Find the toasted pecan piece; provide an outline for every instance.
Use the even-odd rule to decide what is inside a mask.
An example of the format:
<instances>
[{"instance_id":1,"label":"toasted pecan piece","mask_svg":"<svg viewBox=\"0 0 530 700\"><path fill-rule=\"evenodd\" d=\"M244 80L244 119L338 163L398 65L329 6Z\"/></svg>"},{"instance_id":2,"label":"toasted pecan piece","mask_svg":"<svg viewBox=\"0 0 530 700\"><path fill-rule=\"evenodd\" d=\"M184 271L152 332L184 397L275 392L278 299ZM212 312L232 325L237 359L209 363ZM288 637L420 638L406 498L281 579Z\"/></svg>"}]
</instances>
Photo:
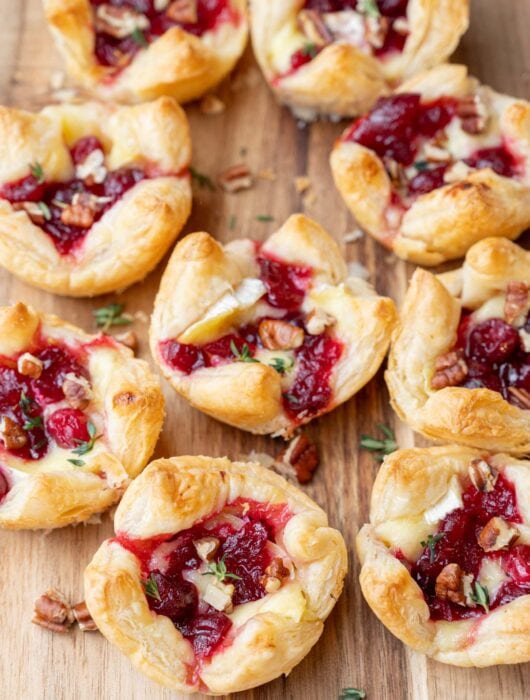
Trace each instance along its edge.
<instances>
[{"instance_id":1,"label":"toasted pecan piece","mask_svg":"<svg viewBox=\"0 0 530 700\"><path fill-rule=\"evenodd\" d=\"M197 0L173 0L167 8L165 13L168 18L176 22L184 24L193 24L197 23L198 19Z\"/></svg>"},{"instance_id":2,"label":"toasted pecan piece","mask_svg":"<svg viewBox=\"0 0 530 700\"><path fill-rule=\"evenodd\" d=\"M489 117L486 105L478 94L472 94L460 100L457 107L457 116L460 117L463 130L470 134L476 135L482 133L485 129L487 125Z\"/></svg>"},{"instance_id":3,"label":"toasted pecan piece","mask_svg":"<svg viewBox=\"0 0 530 700\"><path fill-rule=\"evenodd\" d=\"M43 363L40 359L28 352L26 352L19 356L17 363L17 369L19 373L25 376L28 376L34 379L38 379L41 376L43 368Z\"/></svg>"},{"instance_id":4,"label":"toasted pecan piece","mask_svg":"<svg viewBox=\"0 0 530 700\"><path fill-rule=\"evenodd\" d=\"M75 409L84 410L89 404L93 396L91 385L85 377L75 375L74 373L67 373L63 382L61 388L68 404Z\"/></svg>"},{"instance_id":5,"label":"toasted pecan piece","mask_svg":"<svg viewBox=\"0 0 530 700\"><path fill-rule=\"evenodd\" d=\"M73 623L75 618L71 607L62 593L53 588L48 590L35 601L34 608L34 616L32 620L33 623L55 632L66 633Z\"/></svg>"},{"instance_id":6,"label":"toasted pecan piece","mask_svg":"<svg viewBox=\"0 0 530 700\"><path fill-rule=\"evenodd\" d=\"M0 437L3 441L7 450L15 450L20 449L26 445L28 441L28 438L25 430L17 423L7 416L2 416L0 423Z\"/></svg>"},{"instance_id":7,"label":"toasted pecan piece","mask_svg":"<svg viewBox=\"0 0 530 700\"><path fill-rule=\"evenodd\" d=\"M98 628L95 622L91 616L84 600L73 607L72 611L81 631L85 632L94 631L98 631Z\"/></svg>"},{"instance_id":8,"label":"toasted pecan piece","mask_svg":"<svg viewBox=\"0 0 530 700\"><path fill-rule=\"evenodd\" d=\"M506 522L502 517L492 517L486 524L479 534L477 540L480 546L484 551L489 552L509 548L519 537L519 530L511 524Z\"/></svg>"},{"instance_id":9,"label":"toasted pecan piece","mask_svg":"<svg viewBox=\"0 0 530 700\"><path fill-rule=\"evenodd\" d=\"M319 464L319 455L316 445L312 443L306 435L302 433L291 440L288 447L280 456L280 460L294 469L296 477L299 483L304 484L309 482Z\"/></svg>"},{"instance_id":10,"label":"toasted pecan piece","mask_svg":"<svg viewBox=\"0 0 530 700\"><path fill-rule=\"evenodd\" d=\"M484 458L477 458L472 461L468 469L468 473L471 481L477 490L485 492L490 492L494 490L498 475L497 470L490 465Z\"/></svg>"},{"instance_id":11,"label":"toasted pecan piece","mask_svg":"<svg viewBox=\"0 0 530 700\"><path fill-rule=\"evenodd\" d=\"M437 577L435 584L435 595L442 600L447 600L460 605L466 605L466 600L464 590L464 573L459 565L455 563L450 563L444 567Z\"/></svg>"},{"instance_id":12,"label":"toasted pecan piece","mask_svg":"<svg viewBox=\"0 0 530 700\"><path fill-rule=\"evenodd\" d=\"M224 190L230 193L235 193L243 190L250 189L253 185L254 179L252 173L247 165L243 163L239 163L226 169L218 175L218 182Z\"/></svg>"},{"instance_id":13,"label":"toasted pecan piece","mask_svg":"<svg viewBox=\"0 0 530 700\"><path fill-rule=\"evenodd\" d=\"M457 386L466 378L468 371L467 365L463 357L463 351L459 349L447 353L438 357L435 363L435 373L431 381L431 387L436 390L452 386Z\"/></svg>"},{"instance_id":14,"label":"toasted pecan piece","mask_svg":"<svg viewBox=\"0 0 530 700\"><path fill-rule=\"evenodd\" d=\"M529 296L530 286L521 281L510 281L507 286L506 291L506 296L504 308L504 317L507 323L511 324L519 317L526 313L529 308Z\"/></svg>"},{"instance_id":15,"label":"toasted pecan piece","mask_svg":"<svg viewBox=\"0 0 530 700\"><path fill-rule=\"evenodd\" d=\"M272 350L286 350L298 348L304 343L304 330L301 328L285 321L277 319L263 319L258 326L258 333L265 348Z\"/></svg>"}]
</instances>

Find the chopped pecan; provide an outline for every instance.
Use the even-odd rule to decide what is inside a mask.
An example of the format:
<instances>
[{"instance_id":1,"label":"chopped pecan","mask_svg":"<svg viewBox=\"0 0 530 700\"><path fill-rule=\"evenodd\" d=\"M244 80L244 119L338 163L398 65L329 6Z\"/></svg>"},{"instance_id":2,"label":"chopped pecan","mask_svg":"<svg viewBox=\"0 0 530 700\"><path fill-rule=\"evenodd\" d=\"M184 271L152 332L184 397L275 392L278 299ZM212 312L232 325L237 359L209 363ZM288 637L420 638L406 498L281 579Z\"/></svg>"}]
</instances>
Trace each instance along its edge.
<instances>
[{"instance_id":1,"label":"chopped pecan","mask_svg":"<svg viewBox=\"0 0 530 700\"><path fill-rule=\"evenodd\" d=\"M498 475L497 470L490 465L485 459L479 458L472 460L468 472L471 481L477 490L484 492L490 492L494 490Z\"/></svg>"},{"instance_id":2,"label":"chopped pecan","mask_svg":"<svg viewBox=\"0 0 530 700\"><path fill-rule=\"evenodd\" d=\"M258 334L265 348L272 350L287 350L300 347L304 341L304 330L299 327L282 320L274 319L263 319L258 326Z\"/></svg>"},{"instance_id":3,"label":"chopped pecan","mask_svg":"<svg viewBox=\"0 0 530 700\"><path fill-rule=\"evenodd\" d=\"M95 27L97 31L105 33L115 38L121 39L131 35L137 29L143 30L149 28L150 23L147 17L143 14L123 6L119 7L108 4L102 4L97 7L95 21Z\"/></svg>"},{"instance_id":4,"label":"chopped pecan","mask_svg":"<svg viewBox=\"0 0 530 700\"><path fill-rule=\"evenodd\" d=\"M98 631L97 625L91 616L84 600L73 607L72 611L81 631L85 632L94 631Z\"/></svg>"},{"instance_id":5,"label":"chopped pecan","mask_svg":"<svg viewBox=\"0 0 530 700\"><path fill-rule=\"evenodd\" d=\"M38 379L41 376L43 368L43 362L38 358L28 352L25 352L17 359L17 368L19 373L25 376L28 376L34 379Z\"/></svg>"},{"instance_id":6,"label":"chopped pecan","mask_svg":"<svg viewBox=\"0 0 530 700\"><path fill-rule=\"evenodd\" d=\"M264 575L261 577L260 582L267 593L273 593L280 589L284 581L290 577L290 571L284 565L283 560L279 557L275 557L265 571Z\"/></svg>"},{"instance_id":7,"label":"chopped pecan","mask_svg":"<svg viewBox=\"0 0 530 700\"><path fill-rule=\"evenodd\" d=\"M168 7L166 11L166 16L173 21L184 24L193 24L197 23L198 19L197 0L173 0Z\"/></svg>"},{"instance_id":8,"label":"chopped pecan","mask_svg":"<svg viewBox=\"0 0 530 700\"><path fill-rule=\"evenodd\" d=\"M302 194L308 190L311 186L311 179L307 176L299 176L294 179L295 188L298 193Z\"/></svg>"},{"instance_id":9,"label":"chopped pecan","mask_svg":"<svg viewBox=\"0 0 530 700\"><path fill-rule=\"evenodd\" d=\"M235 588L233 584L226 584L215 580L208 584L204 593L203 600L217 610L228 613L232 612L233 608L232 598Z\"/></svg>"},{"instance_id":10,"label":"chopped pecan","mask_svg":"<svg viewBox=\"0 0 530 700\"><path fill-rule=\"evenodd\" d=\"M218 182L224 190L231 193L235 193L252 187L254 181L252 173L247 165L243 163L242 163L231 166L218 175Z\"/></svg>"},{"instance_id":11,"label":"chopped pecan","mask_svg":"<svg viewBox=\"0 0 530 700\"><path fill-rule=\"evenodd\" d=\"M447 600L460 605L465 605L464 584L464 573L458 564L452 563L445 566L436 578L435 587L435 595L442 600Z\"/></svg>"},{"instance_id":12,"label":"chopped pecan","mask_svg":"<svg viewBox=\"0 0 530 700\"><path fill-rule=\"evenodd\" d=\"M136 334L133 330L129 330L119 334L114 335L115 340L116 340L132 350L136 350L138 346L138 339Z\"/></svg>"},{"instance_id":13,"label":"chopped pecan","mask_svg":"<svg viewBox=\"0 0 530 700\"><path fill-rule=\"evenodd\" d=\"M306 320L306 326L307 332L311 335L319 335L325 331L329 327L333 325L336 321L335 317L321 309L313 309L308 316Z\"/></svg>"},{"instance_id":14,"label":"chopped pecan","mask_svg":"<svg viewBox=\"0 0 530 700\"><path fill-rule=\"evenodd\" d=\"M303 10L299 12L297 20L299 28L311 43L319 47L324 46L332 42L333 38L324 21L321 13L316 10Z\"/></svg>"},{"instance_id":15,"label":"chopped pecan","mask_svg":"<svg viewBox=\"0 0 530 700\"><path fill-rule=\"evenodd\" d=\"M480 532L477 538L479 544L482 549L487 552L508 548L519 538L519 532L517 528L510 524L500 517L492 517Z\"/></svg>"},{"instance_id":16,"label":"chopped pecan","mask_svg":"<svg viewBox=\"0 0 530 700\"><path fill-rule=\"evenodd\" d=\"M376 49L382 48L384 44L390 26L388 18L380 15L376 17L368 16L366 19L366 39L371 46Z\"/></svg>"},{"instance_id":17,"label":"chopped pecan","mask_svg":"<svg viewBox=\"0 0 530 700\"><path fill-rule=\"evenodd\" d=\"M435 363L435 373L431 381L431 387L437 390L447 387L459 385L465 378L468 372L467 364L463 358L463 350L456 350L447 353L438 357Z\"/></svg>"},{"instance_id":18,"label":"chopped pecan","mask_svg":"<svg viewBox=\"0 0 530 700\"><path fill-rule=\"evenodd\" d=\"M74 622L74 614L70 605L63 594L54 589L49 589L35 601L34 608L34 615L32 622L52 631L63 633L67 632L69 628Z\"/></svg>"},{"instance_id":19,"label":"chopped pecan","mask_svg":"<svg viewBox=\"0 0 530 700\"><path fill-rule=\"evenodd\" d=\"M477 93L466 97L459 101L457 109L457 116L461 118L462 129L468 133L474 135L482 133L486 128L488 121L488 111L486 106L481 98Z\"/></svg>"},{"instance_id":20,"label":"chopped pecan","mask_svg":"<svg viewBox=\"0 0 530 700\"><path fill-rule=\"evenodd\" d=\"M3 416L0 421L0 437L3 441L6 449L11 450L15 450L20 449L26 445L28 441L27 435L23 428L10 418L6 416Z\"/></svg>"},{"instance_id":21,"label":"chopped pecan","mask_svg":"<svg viewBox=\"0 0 530 700\"><path fill-rule=\"evenodd\" d=\"M319 465L319 457L316 445L309 440L305 434L300 434L292 440L287 448L280 456L281 461L294 469L298 482L302 484L308 483L311 480L313 473Z\"/></svg>"},{"instance_id":22,"label":"chopped pecan","mask_svg":"<svg viewBox=\"0 0 530 700\"><path fill-rule=\"evenodd\" d=\"M90 206L78 203L73 205L73 203L63 208L61 212L61 222L68 226L76 226L80 228L88 229L93 225L95 218L95 210Z\"/></svg>"},{"instance_id":23,"label":"chopped pecan","mask_svg":"<svg viewBox=\"0 0 530 700\"><path fill-rule=\"evenodd\" d=\"M193 544L201 560L205 562L212 561L220 545L219 539L212 537L205 537L198 540L193 541Z\"/></svg>"},{"instance_id":24,"label":"chopped pecan","mask_svg":"<svg viewBox=\"0 0 530 700\"><path fill-rule=\"evenodd\" d=\"M530 392L524 388L516 387L508 387L508 391L510 394L516 406L524 410L530 410Z\"/></svg>"},{"instance_id":25,"label":"chopped pecan","mask_svg":"<svg viewBox=\"0 0 530 700\"><path fill-rule=\"evenodd\" d=\"M526 313L529 309L530 301L529 296L530 286L522 281L510 281L507 286L506 291L506 296L504 308L504 315L506 322L511 324Z\"/></svg>"},{"instance_id":26,"label":"chopped pecan","mask_svg":"<svg viewBox=\"0 0 530 700\"><path fill-rule=\"evenodd\" d=\"M84 410L89 404L93 396L91 385L85 377L75 375L74 373L67 373L64 379L61 387L66 400L70 407L75 409Z\"/></svg>"},{"instance_id":27,"label":"chopped pecan","mask_svg":"<svg viewBox=\"0 0 530 700\"><path fill-rule=\"evenodd\" d=\"M101 184L105 179L107 174L107 170L105 166L105 155L101 149L95 149L88 154L83 161L77 164L75 169L76 177L85 181L88 185Z\"/></svg>"},{"instance_id":28,"label":"chopped pecan","mask_svg":"<svg viewBox=\"0 0 530 700\"><path fill-rule=\"evenodd\" d=\"M202 113L208 115L208 116L220 114L220 113L224 112L226 107L224 102L218 97L212 94L206 94L202 99L200 105L200 109Z\"/></svg>"}]
</instances>

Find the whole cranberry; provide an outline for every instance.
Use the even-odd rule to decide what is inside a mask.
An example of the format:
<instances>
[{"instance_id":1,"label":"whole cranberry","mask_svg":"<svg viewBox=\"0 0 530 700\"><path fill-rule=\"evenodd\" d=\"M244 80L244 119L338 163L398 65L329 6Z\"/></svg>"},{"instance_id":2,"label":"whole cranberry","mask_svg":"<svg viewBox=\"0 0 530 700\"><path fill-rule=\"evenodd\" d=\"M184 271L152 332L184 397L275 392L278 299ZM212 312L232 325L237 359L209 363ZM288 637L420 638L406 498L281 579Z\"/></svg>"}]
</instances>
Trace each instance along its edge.
<instances>
[{"instance_id":1,"label":"whole cranberry","mask_svg":"<svg viewBox=\"0 0 530 700\"><path fill-rule=\"evenodd\" d=\"M396 17L405 16L407 10L408 0L377 0L377 4L382 15L389 17Z\"/></svg>"},{"instance_id":2,"label":"whole cranberry","mask_svg":"<svg viewBox=\"0 0 530 700\"><path fill-rule=\"evenodd\" d=\"M494 318L484 321L471 330L468 341L468 354L473 358L482 359L492 363L500 363L506 361L514 352L519 346L519 335L517 330L503 320Z\"/></svg>"},{"instance_id":3,"label":"whole cranberry","mask_svg":"<svg viewBox=\"0 0 530 700\"><path fill-rule=\"evenodd\" d=\"M435 189L442 187L444 184L444 174L447 167L443 166L430 170L420 172L409 182L409 192L420 195L428 193Z\"/></svg>"},{"instance_id":4,"label":"whole cranberry","mask_svg":"<svg viewBox=\"0 0 530 700\"><path fill-rule=\"evenodd\" d=\"M198 604L198 596L196 587L191 583L181 578L180 575L174 576L167 576L159 572L155 572L150 575L155 580L159 594L160 600L155 597L149 596L147 597L150 609L157 613L169 617L171 620L176 621L191 617L194 613Z\"/></svg>"},{"instance_id":5,"label":"whole cranberry","mask_svg":"<svg viewBox=\"0 0 530 700\"><path fill-rule=\"evenodd\" d=\"M80 410L70 408L57 410L48 417L46 424L46 429L49 434L61 448L68 449L72 449L79 446L79 444L90 440L87 425L88 420L86 415Z\"/></svg>"}]
</instances>

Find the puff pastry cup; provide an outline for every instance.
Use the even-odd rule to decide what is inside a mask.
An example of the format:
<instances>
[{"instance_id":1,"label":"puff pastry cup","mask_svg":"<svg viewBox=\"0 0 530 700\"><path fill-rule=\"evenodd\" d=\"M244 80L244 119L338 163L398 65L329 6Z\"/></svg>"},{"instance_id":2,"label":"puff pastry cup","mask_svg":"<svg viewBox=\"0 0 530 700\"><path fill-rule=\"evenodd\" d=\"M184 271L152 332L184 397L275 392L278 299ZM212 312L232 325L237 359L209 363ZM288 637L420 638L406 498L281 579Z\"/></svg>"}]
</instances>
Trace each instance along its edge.
<instances>
[{"instance_id":1,"label":"puff pastry cup","mask_svg":"<svg viewBox=\"0 0 530 700\"><path fill-rule=\"evenodd\" d=\"M234 241L223 246L206 233L196 233L186 237L176 247L165 271L155 303L150 332L152 354L172 386L196 408L226 423L256 433L288 436L299 426L343 403L363 387L380 367L387 350L396 315L392 300L378 296L364 280L348 276L347 267L334 240L316 223L301 215L294 215L262 245L248 238Z\"/></svg>"},{"instance_id":2,"label":"puff pastry cup","mask_svg":"<svg viewBox=\"0 0 530 700\"><path fill-rule=\"evenodd\" d=\"M116 537L103 543L85 572L85 602L100 631L152 680L171 689L189 693L200 691L213 695L236 692L257 686L288 672L301 661L322 634L324 622L340 595L347 566L346 550L342 534L328 526L326 514L312 500L280 476L255 463L230 462L227 458L186 456L154 461L129 487L115 514Z\"/></svg>"},{"instance_id":3,"label":"puff pastry cup","mask_svg":"<svg viewBox=\"0 0 530 700\"><path fill-rule=\"evenodd\" d=\"M437 277L419 268L413 275L393 339L386 376L392 403L399 416L415 430L430 438L456 442L472 446L523 455L530 452L530 253L504 238L490 238L476 244L469 250L463 268Z\"/></svg>"},{"instance_id":4,"label":"puff pastry cup","mask_svg":"<svg viewBox=\"0 0 530 700\"><path fill-rule=\"evenodd\" d=\"M442 65L416 76L404 84L391 96L380 100L369 115L354 123L336 144L331 155L331 165L335 182L348 207L363 228L400 257L424 265L435 265L464 255L468 248L482 238L495 235L515 239L530 223L530 103L499 94L468 76L466 67L459 65Z\"/></svg>"},{"instance_id":5,"label":"puff pastry cup","mask_svg":"<svg viewBox=\"0 0 530 700\"><path fill-rule=\"evenodd\" d=\"M244 51L248 39L247 0L107 0L44 0L45 13L58 48L66 62L67 70L73 79L100 98L130 103L154 99L167 94L181 103L199 97L222 80L232 69Z\"/></svg>"},{"instance_id":6,"label":"puff pastry cup","mask_svg":"<svg viewBox=\"0 0 530 700\"><path fill-rule=\"evenodd\" d=\"M54 293L73 296L91 296L121 289L140 280L153 269L179 234L191 211L191 188L187 169L191 158L191 145L187 120L181 108L171 98L161 98L155 102L132 107L111 106L96 102L50 106L36 114L0 106L0 264L26 282Z\"/></svg>"},{"instance_id":7,"label":"puff pastry cup","mask_svg":"<svg viewBox=\"0 0 530 700\"><path fill-rule=\"evenodd\" d=\"M299 117L312 120L316 115L330 115L334 117L356 116L368 110L379 96L388 93L393 85L448 58L468 26L469 4L466 0L251 0L251 30L254 52L267 81L281 103L288 104Z\"/></svg>"},{"instance_id":8,"label":"puff pastry cup","mask_svg":"<svg viewBox=\"0 0 530 700\"><path fill-rule=\"evenodd\" d=\"M361 561L360 584L366 601L383 624L405 644L441 662L463 667L530 662L530 463L504 454L492 454L460 446L445 446L426 449L399 450L386 458L375 481L371 500L370 523L362 527L357 538L357 550Z\"/></svg>"},{"instance_id":9,"label":"puff pastry cup","mask_svg":"<svg viewBox=\"0 0 530 700\"><path fill-rule=\"evenodd\" d=\"M21 302L13 306L0 308L0 529L54 528L85 521L118 501L131 479L139 474L151 456L161 429L164 415L164 403L159 383L145 362L133 357L133 352L107 335L90 335L52 315L41 314Z\"/></svg>"}]
</instances>

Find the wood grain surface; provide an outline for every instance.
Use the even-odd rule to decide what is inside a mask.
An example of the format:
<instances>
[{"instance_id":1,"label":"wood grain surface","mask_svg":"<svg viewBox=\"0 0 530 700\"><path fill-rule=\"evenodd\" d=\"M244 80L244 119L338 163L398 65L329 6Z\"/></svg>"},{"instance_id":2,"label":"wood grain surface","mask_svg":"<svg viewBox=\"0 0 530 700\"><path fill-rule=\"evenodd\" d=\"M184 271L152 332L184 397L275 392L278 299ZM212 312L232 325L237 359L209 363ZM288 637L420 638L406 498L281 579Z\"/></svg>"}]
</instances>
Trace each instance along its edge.
<instances>
[{"instance_id":1,"label":"wood grain surface","mask_svg":"<svg viewBox=\"0 0 530 700\"><path fill-rule=\"evenodd\" d=\"M334 700L345 685L366 689L368 700L433 700L495 698L522 700L530 696L530 664L473 671L450 668L409 651L379 623L363 601L357 581L359 567L353 549L355 533L367 517L370 492L377 466L371 455L359 450L359 435L373 432L378 421L394 425L401 447L414 445L414 436L393 416L381 373L351 401L310 426L309 433L319 444L323 465L306 491L329 513L331 523L342 531L349 546L350 568L344 593L328 621L321 641L289 677L240 695L241 700ZM354 244L345 244L343 237L354 225L333 186L328 164L329 151L342 126L324 122L301 129L288 111L277 106L265 86L249 50L233 76L218 90L228 109L220 116L206 117L194 105L187 108L194 134L194 167L210 176L243 159L256 171L269 168L276 176L275 181L259 180L252 190L235 195L197 189L193 214L184 232L207 230L225 242L239 235L265 237L292 212L303 211L321 223L336 237L349 261L357 260L367 268L378 291L400 301L413 268L397 260L366 236ZM52 584L74 599L82 599L82 571L101 541L113 531L109 514L100 523L50 532L0 533L0 699L5 700L167 700L180 697L149 682L98 634L54 635L30 623L34 599ZM530 0L474 0L471 26L455 58L469 64L473 73L497 89L530 99ZM49 100L50 77L61 65L47 32L39 0L0 0L0 102L35 109ZM235 458L255 450L276 454L282 445L272 439L258 438L225 426L191 409L165 385L168 416L155 456L201 453ZM91 310L118 298L127 304L127 311L150 313L163 264L152 275L120 296L111 295L94 300L66 300L31 288L0 270L0 303L23 300L89 329L94 329ZM294 189L293 178L308 174L313 184L311 197L305 199ZM146 322L138 321L134 327L141 339L140 355L149 359ZM272 215L274 223L257 222L257 215ZM228 223L235 216L234 230Z\"/></svg>"}]
</instances>

